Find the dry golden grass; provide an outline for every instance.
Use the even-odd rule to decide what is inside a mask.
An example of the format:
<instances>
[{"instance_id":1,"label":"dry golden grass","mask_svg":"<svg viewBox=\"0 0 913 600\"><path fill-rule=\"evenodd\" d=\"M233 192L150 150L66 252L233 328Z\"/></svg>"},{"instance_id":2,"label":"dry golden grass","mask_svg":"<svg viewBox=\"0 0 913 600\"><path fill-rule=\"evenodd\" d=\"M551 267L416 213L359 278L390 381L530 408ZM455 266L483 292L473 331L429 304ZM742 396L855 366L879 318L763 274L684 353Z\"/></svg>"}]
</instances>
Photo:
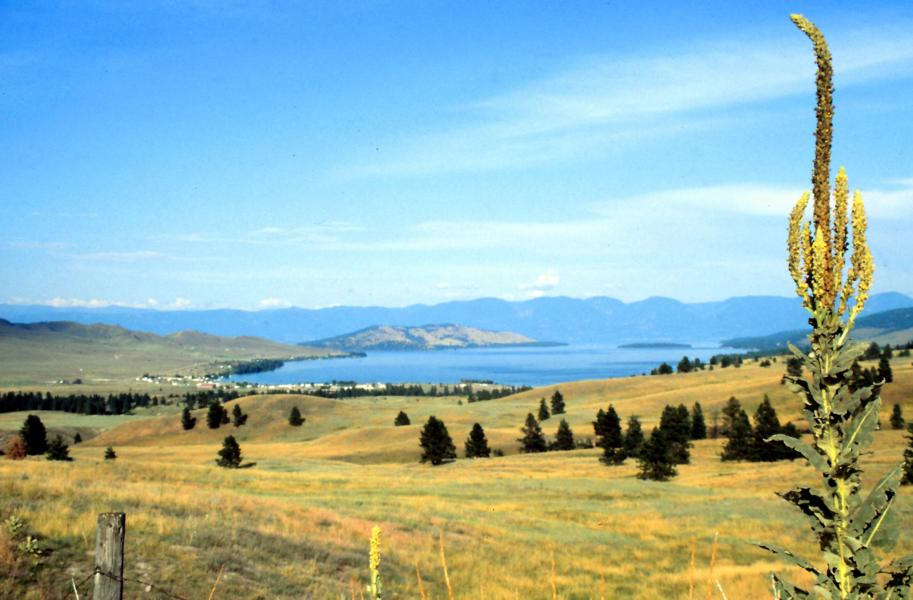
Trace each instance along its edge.
<instances>
[{"instance_id":1,"label":"dry golden grass","mask_svg":"<svg viewBox=\"0 0 913 600\"><path fill-rule=\"evenodd\" d=\"M337 598L367 584L368 537L374 523L383 529L385 550L381 570L387 598L420 598L416 566L427 598L448 598L440 556L439 535L443 530L449 576L457 598L551 598L553 581L558 598L686 598L693 580L696 598L704 598L718 579L730 599L768 597L770 570L790 570L749 543L752 538L771 541L815 555L812 540L798 514L773 494L814 477L800 461L769 464L720 463L718 439L695 443L692 460L671 483L638 481L633 463L610 469L599 464L595 450L529 455L515 454L522 419L551 388L496 401L458 405L455 398L330 400L293 396L250 397L238 401L251 416L246 427L208 430L201 410L196 430L184 433L174 416L125 423L72 450L74 463L54 463L39 459L0 462L0 517L17 512L54 552L30 576L0 583L0 597L23 595L26 586L38 597L66 597L70 574L90 571L96 513L118 509L128 513L127 576L160 584L189 598L207 597L223 567L215 598ZM562 384L569 420L577 435L590 435L595 410L612 402L623 417L640 414L649 428L665 404L702 402L707 416L733 393L752 411L766 391L782 416L798 416L795 402L779 385L782 367L766 369L754 365L694 374ZM481 422L493 444L512 455L488 460L463 461L435 468L417 463L419 426L432 413L445 420L459 450L473 422ZM867 462L869 483L901 458L904 439L899 431L880 431ZM884 422L892 403L902 398L905 414L913 418L913 367L894 361L895 382L885 390ZM217 469L214 459L222 438L230 432L238 437L249 469ZM895 504L904 522L913 522L913 493L906 487ZM287 426L287 414L296 403L308 420L300 429ZM391 422L402 408L416 425L397 428ZM119 455L114 463L102 461L103 448L111 443ZM903 536L895 554L911 553L913 541ZM719 532L717 557L711 573L712 538ZM552 435L558 423L553 417L543 428ZM141 589L128 587L128 597L141 596Z\"/></svg>"}]
</instances>

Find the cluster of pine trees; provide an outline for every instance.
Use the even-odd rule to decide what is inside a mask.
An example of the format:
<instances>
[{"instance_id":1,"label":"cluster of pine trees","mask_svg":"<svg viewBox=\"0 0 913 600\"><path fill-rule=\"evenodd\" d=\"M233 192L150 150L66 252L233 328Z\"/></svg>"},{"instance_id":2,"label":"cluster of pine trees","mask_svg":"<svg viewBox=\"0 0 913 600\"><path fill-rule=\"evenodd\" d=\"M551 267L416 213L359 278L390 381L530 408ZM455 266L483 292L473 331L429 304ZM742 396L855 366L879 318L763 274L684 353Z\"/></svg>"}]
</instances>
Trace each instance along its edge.
<instances>
[{"instance_id":1,"label":"cluster of pine trees","mask_svg":"<svg viewBox=\"0 0 913 600\"><path fill-rule=\"evenodd\" d=\"M331 399L338 399L380 396L433 397L456 396L466 397L468 402L484 401L501 398L532 389L528 386L504 386L491 389L475 390L472 385L456 385L452 386L444 385L432 385L427 387L417 384L387 384L373 388L365 388L357 387L354 382L349 385L328 386L306 391L306 394Z\"/></svg>"},{"instance_id":2,"label":"cluster of pine trees","mask_svg":"<svg viewBox=\"0 0 913 600\"><path fill-rule=\"evenodd\" d=\"M49 441L46 428L38 415L28 414L17 435L12 438L7 447L1 454L5 454L7 458L16 460L25 458L29 456L37 456L44 455L47 460L60 461L71 461L72 459L69 454L69 446L59 434ZM112 448L108 447L105 453L105 458L110 460L116 457ZM74 437L73 444L81 442L81 437L78 432Z\"/></svg>"},{"instance_id":3,"label":"cluster of pine trees","mask_svg":"<svg viewBox=\"0 0 913 600\"><path fill-rule=\"evenodd\" d=\"M790 460L799 457L796 451L777 441L766 441L775 434L783 434L799 439L800 433L792 423L781 425L776 413L770 402L769 397L765 394L755 413L753 426L737 398L731 396L722 411L722 422L721 433L728 438L721 455L722 461L735 461L768 462L780 460Z\"/></svg>"},{"instance_id":4,"label":"cluster of pine trees","mask_svg":"<svg viewBox=\"0 0 913 600\"><path fill-rule=\"evenodd\" d=\"M126 414L138 407L145 407L158 405L160 401L158 397L147 394L131 393L110 394L106 397L96 394L88 395L84 394L54 395L50 393L16 391L0 394L0 413L24 411L59 411L85 415Z\"/></svg>"}]
</instances>

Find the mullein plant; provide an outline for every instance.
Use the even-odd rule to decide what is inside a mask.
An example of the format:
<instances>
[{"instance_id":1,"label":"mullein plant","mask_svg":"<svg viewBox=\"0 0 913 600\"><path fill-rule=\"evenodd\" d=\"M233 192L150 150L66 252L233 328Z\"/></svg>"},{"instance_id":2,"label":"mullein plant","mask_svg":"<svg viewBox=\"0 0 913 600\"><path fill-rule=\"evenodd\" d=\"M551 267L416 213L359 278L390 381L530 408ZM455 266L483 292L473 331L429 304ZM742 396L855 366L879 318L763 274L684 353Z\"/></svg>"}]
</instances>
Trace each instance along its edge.
<instances>
[{"instance_id":1,"label":"mullein plant","mask_svg":"<svg viewBox=\"0 0 913 600\"><path fill-rule=\"evenodd\" d=\"M778 598L888 599L910 597L910 585L913 580L913 555L882 568L872 548L890 549L897 540L899 529L892 510L901 471L899 465L888 472L867 495L862 495L860 453L872 442L880 405L880 381L863 388L850 388L851 364L865 351L864 344L849 344L847 337L866 302L873 278L874 265L866 240L866 218L861 193L854 192L850 217L850 195L846 172L841 168L836 177L832 201L830 187L830 156L832 136L833 94L831 57L823 34L801 14L790 18L812 41L817 61L817 112L816 146L811 193L802 195L789 217L788 266L798 294L809 314L811 351L806 354L790 344L790 351L801 359L809 376L787 376L788 386L804 400L804 413L814 437L812 444L781 434L770 437L796 450L823 476L823 490L801 487L780 495L805 514L817 539L826 569L770 544L760 545L812 574L815 586L807 592L773 574L774 595ZM803 223L809 200L813 203L813 220Z\"/></svg>"},{"instance_id":2,"label":"mullein plant","mask_svg":"<svg viewBox=\"0 0 913 600\"><path fill-rule=\"evenodd\" d=\"M382 600L382 584L379 571L381 555L381 529L377 526L373 526L371 533L369 559L369 565L371 581L370 586L370 591L372 600Z\"/></svg>"}]
</instances>

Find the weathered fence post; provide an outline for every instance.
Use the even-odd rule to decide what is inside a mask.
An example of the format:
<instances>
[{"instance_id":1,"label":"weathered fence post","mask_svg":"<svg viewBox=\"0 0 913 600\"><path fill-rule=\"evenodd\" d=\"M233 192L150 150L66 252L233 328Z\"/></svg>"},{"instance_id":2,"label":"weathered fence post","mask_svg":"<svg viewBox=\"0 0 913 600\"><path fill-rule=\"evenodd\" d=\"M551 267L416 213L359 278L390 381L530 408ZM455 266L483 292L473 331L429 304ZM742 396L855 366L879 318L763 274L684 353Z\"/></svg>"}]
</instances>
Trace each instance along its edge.
<instances>
[{"instance_id":1,"label":"weathered fence post","mask_svg":"<svg viewBox=\"0 0 913 600\"><path fill-rule=\"evenodd\" d=\"M126 517L125 513L102 513L98 515L96 540L94 590L93 600L123 600L123 579L125 524Z\"/></svg>"}]
</instances>

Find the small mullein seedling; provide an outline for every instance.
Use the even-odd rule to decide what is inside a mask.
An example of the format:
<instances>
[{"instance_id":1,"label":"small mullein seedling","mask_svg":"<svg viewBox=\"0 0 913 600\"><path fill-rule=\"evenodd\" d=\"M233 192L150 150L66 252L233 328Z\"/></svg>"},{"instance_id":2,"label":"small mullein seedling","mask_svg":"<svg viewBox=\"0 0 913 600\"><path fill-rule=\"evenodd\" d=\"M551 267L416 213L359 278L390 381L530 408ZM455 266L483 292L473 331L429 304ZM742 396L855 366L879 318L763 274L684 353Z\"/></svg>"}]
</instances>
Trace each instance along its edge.
<instances>
[{"instance_id":1,"label":"small mullein seedling","mask_svg":"<svg viewBox=\"0 0 913 600\"><path fill-rule=\"evenodd\" d=\"M371 581L370 586L371 596L372 600L382 600L382 583L379 570L381 559L381 529L377 526L373 526L371 533L369 559L369 565Z\"/></svg>"},{"instance_id":2,"label":"small mullein seedling","mask_svg":"<svg viewBox=\"0 0 913 600\"><path fill-rule=\"evenodd\" d=\"M812 178L813 220L802 223L810 194L804 194L789 216L788 266L798 294L809 314L811 350L807 355L790 344L790 351L800 359L809 375L791 374L786 379L791 389L804 399L804 413L814 438L812 445L783 434L771 436L801 454L823 478L823 491L800 487L780 495L807 516L827 566L823 569L789 551L766 544L759 544L810 573L815 579L812 591L800 589L773 574L774 595L779 599L811 598L854 599L910 598L910 585L913 580L913 555L881 568L872 548L892 548L900 531L892 509L900 476L900 465L890 470L863 498L859 455L872 441L877 424L882 380L865 387L852 386L852 364L865 350L864 344L847 344L847 337L866 302L875 269L866 240L866 217L860 192L854 193L851 220L848 213L849 189L845 171L841 168L837 175L831 215L830 170L833 106L831 55L821 31L801 15L791 15L794 24L811 39L817 59L817 108L816 151ZM852 229L852 244L848 244L848 224Z\"/></svg>"}]
</instances>

